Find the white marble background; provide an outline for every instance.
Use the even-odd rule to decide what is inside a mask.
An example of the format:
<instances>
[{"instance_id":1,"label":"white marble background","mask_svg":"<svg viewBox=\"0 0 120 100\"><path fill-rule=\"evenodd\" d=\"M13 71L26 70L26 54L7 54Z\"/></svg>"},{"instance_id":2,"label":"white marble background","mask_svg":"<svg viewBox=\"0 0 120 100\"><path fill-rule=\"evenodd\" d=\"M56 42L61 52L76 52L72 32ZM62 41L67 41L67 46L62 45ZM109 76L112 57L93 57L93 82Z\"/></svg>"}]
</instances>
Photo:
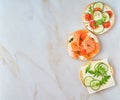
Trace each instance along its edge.
<instances>
[{"instance_id":1,"label":"white marble background","mask_svg":"<svg viewBox=\"0 0 120 100\"><path fill-rule=\"evenodd\" d=\"M116 86L100 92L90 95L88 93L86 89L82 85L79 79L79 71L80 67L84 62L74 60L69 57L65 46L66 40L70 33L76 30L84 28L81 17L82 12L85 6L96 0L0 0L0 100L120 100L120 39L120 0L101 0L108 4L112 7L115 12L116 16L116 22L114 26L110 31L103 35L99 36L99 39L101 43L101 50L99 54L93 59L97 59L108 58L110 62L114 68L115 73L114 77L115 77Z\"/></svg>"}]
</instances>

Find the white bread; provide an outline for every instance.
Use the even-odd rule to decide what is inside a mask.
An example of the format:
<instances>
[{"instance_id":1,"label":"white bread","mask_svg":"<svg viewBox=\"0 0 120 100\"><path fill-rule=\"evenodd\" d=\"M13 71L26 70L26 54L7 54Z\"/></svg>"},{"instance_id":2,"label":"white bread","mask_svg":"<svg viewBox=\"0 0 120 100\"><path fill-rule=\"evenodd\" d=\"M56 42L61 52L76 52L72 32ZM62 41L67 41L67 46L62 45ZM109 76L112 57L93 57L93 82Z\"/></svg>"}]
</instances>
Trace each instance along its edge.
<instances>
[{"instance_id":1,"label":"white bread","mask_svg":"<svg viewBox=\"0 0 120 100\"><path fill-rule=\"evenodd\" d=\"M109 69L109 73L112 73L110 74L112 78L111 81L111 83L107 86L106 84L106 87L103 87L99 90L98 91L100 91L109 87L111 87L115 85L113 78L114 74L114 72L113 67L109 64L107 59L104 59L100 60L96 60L87 62L84 66L83 65L80 71L80 79L82 83L87 89L88 90L89 94L97 92L97 91L92 91L89 89L88 89L89 88L85 86L84 79L84 71L83 71L88 64L90 63L94 63L101 62L102 61L108 65ZM84 68L83 69L83 67L84 67Z\"/></svg>"}]
</instances>

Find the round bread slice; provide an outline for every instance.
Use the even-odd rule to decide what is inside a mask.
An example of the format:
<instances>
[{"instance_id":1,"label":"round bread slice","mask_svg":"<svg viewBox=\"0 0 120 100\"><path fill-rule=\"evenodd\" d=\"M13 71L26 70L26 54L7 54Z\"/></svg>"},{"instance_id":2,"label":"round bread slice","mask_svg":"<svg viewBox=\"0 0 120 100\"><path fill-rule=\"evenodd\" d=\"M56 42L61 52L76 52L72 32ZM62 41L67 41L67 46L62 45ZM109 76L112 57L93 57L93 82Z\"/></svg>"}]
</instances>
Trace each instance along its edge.
<instances>
[{"instance_id":1,"label":"round bread slice","mask_svg":"<svg viewBox=\"0 0 120 100\"><path fill-rule=\"evenodd\" d=\"M83 73L81 69L80 72L80 79L83 85L86 87L84 81ZM112 76L114 76L114 72L113 68L109 63L109 66L108 66L112 74ZM93 63L97 61L97 62L101 60L93 60L95 61L90 61L85 64L84 65L85 68L86 66L87 65L90 63Z\"/></svg>"},{"instance_id":2,"label":"round bread slice","mask_svg":"<svg viewBox=\"0 0 120 100\"><path fill-rule=\"evenodd\" d=\"M95 35L89 31L84 29L82 30L78 30L72 33L69 37L67 41L67 50L69 54L72 58L74 58L82 60L88 60L92 58L97 54L98 54L98 53L100 50L100 45L97 37L95 36L97 35ZM74 34L78 33L78 35L81 31L85 31L87 34L85 39L83 41L82 39L82 43L79 45L77 45L78 49L81 45L82 46L81 50L82 48L84 51L84 48L86 53L86 49L84 47L87 45L85 44L87 40L86 38L90 37L91 38L93 39L96 44L95 46L95 50L93 52L89 53L81 54L81 52L78 53L80 54L75 54L78 56L76 57L73 56L73 51L75 50L72 50L71 43L72 43L76 40L74 40L75 36L74 38L75 35ZM88 40L89 46L91 46L92 42L89 42ZM87 48L88 50L91 48Z\"/></svg>"},{"instance_id":3,"label":"round bread slice","mask_svg":"<svg viewBox=\"0 0 120 100\"><path fill-rule=\"evenodd\" d=\"M95 34L102 34L108 31L113 27L115 20L115 14L111 7L106 4L102 2L94 2L90 4L84 9L82 17L82 20L85 27L86 28L90 31L94 33Z\"/></svg>"}]
</instances>

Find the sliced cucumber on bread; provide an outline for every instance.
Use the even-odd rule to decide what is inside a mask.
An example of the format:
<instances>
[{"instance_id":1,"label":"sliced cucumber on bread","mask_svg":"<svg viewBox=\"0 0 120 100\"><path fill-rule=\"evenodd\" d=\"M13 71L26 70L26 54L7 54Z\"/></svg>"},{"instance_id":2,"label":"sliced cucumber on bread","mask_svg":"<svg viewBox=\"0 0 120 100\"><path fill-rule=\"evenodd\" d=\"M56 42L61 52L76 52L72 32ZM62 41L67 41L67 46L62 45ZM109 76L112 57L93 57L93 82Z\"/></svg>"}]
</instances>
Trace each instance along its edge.
<instances>
[{"instance_id":1,"label":"sliced cucumber on bread","mask_svg":"<svg viewBox=\"0 0 120 100\"><path fill-rule=\"evenodd\" d=\"M94 8L100 8L102 11L104 7L104 4L101 2L97 2L94 4Z\"/></svg>"},{"instance_id":2,"label":"sliced cucumber on bread","mask_svg":"<svg viewBox=\"0 0 120 100\"><path fill-rule=\"evenodd\" d=\"M80 73L80 78L83 84L87 89L90 94L93 93L94 93L101 90L114 86L115 84L113 77L113 70L111 66L109 64L107 60L108 59L102 59L104 60L90 61L86 64L83 66L82 67Z\"/></svg>"},{"instance_id":3,"label":"sliced cucumber on bread","mask_svg":"<svg viewBox=\"0 0 120 100\"><path fill-rule=\"evenodd\" d=\"M93 80L93 82L92 80L90 85L92 89L92 90L96 91L97 90L100 88L100 81L98 80Z\"/></svg>"},{"instance_id":4,"label":"sliced cucumber on bread","mask_svg":"<svg viewBox=\"0 0 120 100\"><path fill-rule=\"evenodd\" d=\"M86 76L88 77L85 77L84 82L85 86L89 87L91 83L91 81L94 79L90 76Z\"/></svg>"},{"instance_id":5,"label":"sliced cucumber on bread","mask_svg":"<svg viewBox=\"0 0 120 100\"><path fill-rule=\"evenodd\" d=\"M100 69L100 67L106 71L108 71L108 67L107 64L106 64L102 62L98 63L95 65L95 70L98 69Z\"/></svg>"},{"instance_id":6,"label":"sliced cucumber on bread","mask_svg":"<svg viewBox=\"0 0 120 100\"><path fill-rule=\"evenodd\" d=\"M110 6L102 2L98 1L99 2L94 2L88 5L85 9L83 15L84 20L83 21L85 27L89 30L95 34L100 35L98 34L102 34L110 30L111 28L114 24L115 19L115 15L114 12ZM93 20L94 22L93 24L91 23ZM88 23L85 23L86 22Z\"/></svg>"},{"instance_id":7,"label":"sliced cucumber on bread","mask_svg":"<svg viewBox=\"0 0 120 100\"><path fill-rule=\"evenodd\" d=\"M103 18L103 14L99 11L95 11L93 14L94 19L95 21L99 20Z\"/></svg>"},{"instance_id":8,"label":"sliced cucumber on bread","mask_svg":"<svg viewBox=\"0 0 120 100\"><path fill-rule=\"evenodd\" d=\"M110 17L108 13L107 12L103 12L103 22L108 22L110 19Z\"/></svg>"},{"instance_id":9,"label":"sliced cucumber on bread","mask_svg":"<svg viewBox=\"0 0 120 100\"><path fill-rule=\"evenodd\" d=\"M99 25L96 29L92 30L94 31L94 33L98 34L102 34L102 33L104 29L103 25Z\"/></svg>"}]
</instances>

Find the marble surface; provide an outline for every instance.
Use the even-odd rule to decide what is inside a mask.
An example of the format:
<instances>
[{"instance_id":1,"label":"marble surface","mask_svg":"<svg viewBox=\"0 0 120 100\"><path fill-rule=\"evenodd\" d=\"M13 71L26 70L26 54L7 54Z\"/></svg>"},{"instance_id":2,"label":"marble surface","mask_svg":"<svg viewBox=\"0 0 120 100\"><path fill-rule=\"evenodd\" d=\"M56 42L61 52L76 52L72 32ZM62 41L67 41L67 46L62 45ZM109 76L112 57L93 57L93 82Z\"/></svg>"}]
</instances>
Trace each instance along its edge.
<instances>
[{"instance_id":1,"label":"marble surface","mask_svg":"<svg viewBox=\"0 0 120 100\"><path fill-rule=\"evenodd\" d=\"M84 64L85 62L75 60L69 57L65 46L66 40L71 33L72 32L79 29L84 29L82 22L81 15L85 6L96 0L0 0L0 100L115 100L120 100L120 56L120 22L120 11L119 0L101 0L110 5L114 10L116 15L116 19L114 27L110 31L105 34L98 36L101 43L101 49L99 54L92 59L97 59L108 58L110 63L113 67L115 72L114 76L116 84L114 87L105 90L91 95L90 96L85 88L84 88L79 79L79 74L80 66Z\"/></svg>"}]
</instances>

